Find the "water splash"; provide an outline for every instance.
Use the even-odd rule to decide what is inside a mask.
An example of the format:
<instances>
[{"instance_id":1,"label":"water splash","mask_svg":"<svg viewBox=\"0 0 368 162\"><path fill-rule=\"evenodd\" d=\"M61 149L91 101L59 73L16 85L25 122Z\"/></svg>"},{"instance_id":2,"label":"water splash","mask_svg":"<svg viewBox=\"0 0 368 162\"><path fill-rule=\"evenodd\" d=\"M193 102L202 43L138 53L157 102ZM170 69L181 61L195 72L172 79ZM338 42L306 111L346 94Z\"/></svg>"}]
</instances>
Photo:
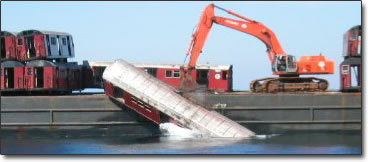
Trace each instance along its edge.
<instances>
[{"instance_id":1,"label":"water splash","mask_svg":"<svg viewBox=\"0 0 368 162\"><path fill-rule=\"evenodd\" d=\"M198 131L185 128L184 128L172 123L161 123L159 126L159 128L162 134L165 136L173 137L177 139L195 138L201 138L202 136L203 135L199 132Z\"/></svg>"}]
</instances>

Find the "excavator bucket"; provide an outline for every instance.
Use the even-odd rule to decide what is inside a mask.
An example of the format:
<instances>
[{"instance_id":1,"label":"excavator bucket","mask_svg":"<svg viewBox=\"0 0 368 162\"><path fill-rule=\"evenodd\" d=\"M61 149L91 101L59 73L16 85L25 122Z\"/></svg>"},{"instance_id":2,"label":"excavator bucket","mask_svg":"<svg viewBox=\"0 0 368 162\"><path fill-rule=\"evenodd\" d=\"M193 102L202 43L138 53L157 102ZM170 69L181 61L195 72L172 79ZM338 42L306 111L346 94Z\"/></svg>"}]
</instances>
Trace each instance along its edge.
<instances>
[{"instance_id":1,"label":"excavator bucket","mask_svg":"<svg viewBox=\"0 0 368 162\"><path fill-rule=\"evenodd\" d=\"M180 67L180 81L179 90L183 92L191 92L196 90L198 86L198 85L195 79L193 78L192 73L193 68L185 69L187 68L183 67L184 66Z\"/></svg>"}]
</instances>

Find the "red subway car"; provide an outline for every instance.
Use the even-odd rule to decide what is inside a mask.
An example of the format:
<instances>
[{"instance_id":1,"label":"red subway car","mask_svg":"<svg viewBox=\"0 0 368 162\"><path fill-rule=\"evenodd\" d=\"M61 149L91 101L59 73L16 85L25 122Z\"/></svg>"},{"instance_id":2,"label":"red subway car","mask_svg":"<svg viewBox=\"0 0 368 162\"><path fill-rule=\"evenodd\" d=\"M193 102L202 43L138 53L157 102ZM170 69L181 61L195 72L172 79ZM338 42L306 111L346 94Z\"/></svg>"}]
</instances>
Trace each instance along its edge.
<instances>
[{"instance_id":1,"label":"red subway car","mask_svg":"<svg viewBox=\"0 0 368 162\"><path fill-rule=\"evenodd\" d=\"M200 87L203 87L209 90L216 91L232 91L232 65L216 65L202 64L198 64L195 69L192 73L192 77L196 80ZM148 73L152 75L170 85L176 88L180 86L180 64L147 64L137 63L133 65L144 70Z\"/></svg>"},{"instance_id":2,"label":"red subway car","mask_svg":"<svg viewBox=\"0 0 368 162\"><path fill-rule=\"evenodd\" d=\"M26 30L17 34L17 41L16 39L17 47L17 52L19 56L19 61L25 61L39 59L49 59L47 60L55 59L64 60L68 58L74 58L74 45L72 36L68 33L48 31L32 30Z\"/></svg>"},{"instance_id":3,"label":"red subway car","mask_svg":"<svg viewBox=\"0 0 368 162\"><path fill-rule=\"evenodd\" d=\"M362 53L361 43L362 35L361 25L358 25L351 28L344 34L343 41L343 56L346 57L360 57Z\"/></svg>"},{"instance_id":4,"label":"red subway car","mask_svg":"<svg viewBox=\"0 0 368 162\"><path fill-rule=\"evenodd\" d=\"M343 91L361 91L362 81L362 68L361 59L359 58L354 58L349 58L344 60L340 65L340 79L341 84L340 89Z\"/></svg>"},{"instance_id":5,"label":"red subway car","mask_svg":"<svg viewBox=\"0 0 368 162\"><path fill-rule=\"evenodd\" d=\"M0 35L1 41L1 54L0 61L11 60L17 60L16 45L16 33L9 32L7 31L1 31Z\"/></svg>"},{"instance_id":6,"label":"red subway car","mask_svg":"<svg viewBox=\"0 0 368 162\"><path fill-rule=\"evenodd\" d=\"M22 62L14 61L3 61L5 62L1 62L1 91L23 91L24 89L24 64L20 63Z\"/></svg>"},{"instance_id":7,"label":"red subway car","mask_svg":"<svg viewBox=\"0 0 368 162\"><path fill-rule=\"evenodd\" d=\"M361 91L362 81L362 62L361 55L362 57L361 38L362 34L361 27L360 25L353 27L347 31L344 35L344 41L343 54L344 60L340 65L340 87L341 91L351 92L354 91Z\"/></svg>"},{"instance_id":8,"label":"red subway car","mask_svg":"<svg viewBox=\"0 0 368 162\"><path fill-rule=\"evenodd\" d=\"M193 77L197 82L200 86L212 91L232 91L232 65L216 65L202 64L198 64L195 69L192 73ZM133 65L143 70L166 83L178 89L180 82L180 64L157 64L137 63L133 64ZM104 69L108 66L114 62L89 62L89 66L91 67L94 85L102 85L102 76Z\"/></svg>"},{"instance_id":9,"label":"red subway car","mask_svg":"<svg viewBox=\"0 0 368 162\"><path fill-rule=\"evenodd\" d=\"M25 87L27 91L37 91L60 92L69 93L73 90L81 90L81 71L78 65L72 64L63 64L49 61L45 60L34 60L27 63L25 67Z\"/></svg>"}]
</instances>

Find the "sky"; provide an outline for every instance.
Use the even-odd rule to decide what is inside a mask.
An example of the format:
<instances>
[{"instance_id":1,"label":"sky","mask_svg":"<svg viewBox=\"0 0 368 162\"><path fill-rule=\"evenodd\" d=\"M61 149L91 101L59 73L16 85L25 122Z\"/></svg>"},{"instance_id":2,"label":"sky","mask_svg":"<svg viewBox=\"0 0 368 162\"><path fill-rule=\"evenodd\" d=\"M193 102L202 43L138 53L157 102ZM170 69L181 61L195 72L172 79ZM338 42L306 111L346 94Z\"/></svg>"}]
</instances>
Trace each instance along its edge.
<instances>
[{"instance_id":1,"label":"sky","mask_svg":"<svg viewBox=\"0 0 368 162\"><path fill-rule=\"evenodd\" d=\"M137 1L131 2L7 2L1 1L1 30L18 32L23 30L34 29L67 32L73 35L76 56L70 61L77 61L81 64L83 60L94 61L112 61L116 59L122 59L134 63L138 62L155 63L184 63L186 49L191 39L191 35L205 6L212 3L223 8L234 11L242 15L261 22L271 29L276 35L286 53L293 55L298 59L303 56L323 54L329 59L335 62L335 75L317 75L315 76L329 80L330 89L339 89L339 65L342 61L343 34L352 27L361 24L361 2L357 1L348 2L340 1L324 2L312 1L292 2L288 1L254 2L241 1L227 2L223 1L179 2L141 2ZM214 24L197 63L224 64L233 64L233 85L235 90L249 90L249 83L255 79L272 76L271 64L267 56L265 45L253 36L218 25ZM219 10L215 10L215 15L231 18L236 18Z\"/></svg>"}]
</instances>

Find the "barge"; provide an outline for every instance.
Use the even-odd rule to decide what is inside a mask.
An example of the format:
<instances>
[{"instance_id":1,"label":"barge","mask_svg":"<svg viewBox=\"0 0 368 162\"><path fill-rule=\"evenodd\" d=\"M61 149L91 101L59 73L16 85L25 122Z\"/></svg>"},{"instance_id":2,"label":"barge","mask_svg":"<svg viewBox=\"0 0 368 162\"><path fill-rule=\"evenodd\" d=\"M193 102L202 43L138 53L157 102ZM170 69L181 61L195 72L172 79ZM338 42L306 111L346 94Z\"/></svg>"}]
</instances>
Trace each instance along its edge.
<instances>
[{"instance_id":1,"label":"barge","mask_svg":"<svg viewBox=\"0 0 368 162\"><path fill-rule=\"evenodd\" d=\"M322 92L316 93L283 93L277 94L255 93L244 91L233 92L213 93L196 93L186 97L206 107L211 111L215 111L248 128L257 134L277 134L298 131L361 131L362 116L361 93ZM104 135L160 135L159 126L153 122L141 116L134 111L115 101L104 94L77 93L72 95L56 96L1 96L1 129L14 131L33 130L42 130L50 133L55 132L61 132L72 133L79 130L95 132Z\"/></svg>"}]
</instances>

